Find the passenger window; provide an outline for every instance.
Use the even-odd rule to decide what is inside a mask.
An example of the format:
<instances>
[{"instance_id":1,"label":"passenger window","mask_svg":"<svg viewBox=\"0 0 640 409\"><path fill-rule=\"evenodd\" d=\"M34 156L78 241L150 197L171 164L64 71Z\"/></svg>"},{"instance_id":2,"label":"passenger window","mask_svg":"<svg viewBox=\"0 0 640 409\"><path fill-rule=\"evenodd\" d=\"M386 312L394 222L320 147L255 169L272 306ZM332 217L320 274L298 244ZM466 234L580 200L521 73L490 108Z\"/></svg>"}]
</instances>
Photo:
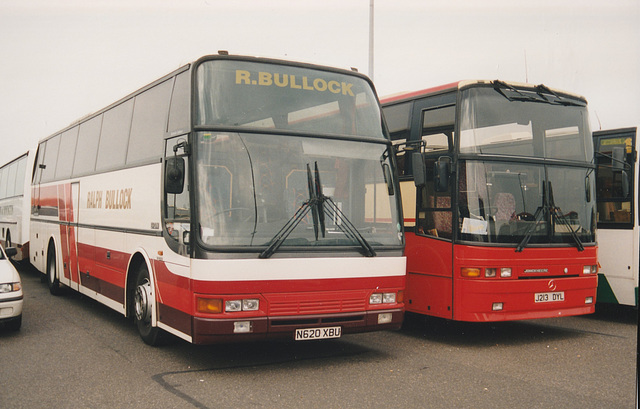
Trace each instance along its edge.
<instances>
[{"instance_id":1,"label":"passenger window","mask_svg":"<svg viewBox=\"0 0 640 409\"><path fill-rule=\"evenodd\" d=\"M57 135L52 138L46 141L46 150L45 148L42 164L43 165L40 182L43 183L48 182L54 180L55 172L56 168L58 151L60 142L60 135Z\"/></svg>"},{"instance_id":2,"label":"passenger window","mask_svg":"<svg viewBox=\"0 0 640 409\"><path fill-rule=\"evenodd\" d=\"M17 174L15 184L15 195L19 196L24 194L24 187L25 175L27 162L27 158L26 156L18 161L17 166Z\"/></svg>"},{"instance_id":3,"label":"passenger window","mask_svg":"<svg viewBox=\"0 0 640 409\"><path fill-rule=\"evenodd\" d=\"M170 97L173 81L169 80L162 83L154 87L135 97L135 104L133 112L133 117L130 136L128 144L127 165L132 164L143 163L155 159L159 161L162 155L163 144L169 107Z\"/></svg>"},{"instance_id":4,"label":"passenger window","mask_svg":"<svg viewBox=\"0 0 640 409\"><path fill-rule=\"evenodd\" d=\"M17 162L13 162L6 170L8 175L6 182L6 195L2 197L11 197L15 195L15 185L17 166Z\"/></svg>"},{"instance_id":5,"label":"passenger window","mask_svg":"<svg viewBox=\"0 0 640 409\"><path fill-rule=\"evenodd\" d=\"M421 136L423 141L425 141L425 151L453 151L453 137L455 114L455 104L450 106L440 107L432 109L423 110L423 120Z\"/></svg>"},{"instance_id":6,"label":"passenger window","mask_svg":"<svg viewBox=\"0 0 640 409\"><path fill-rule=\"evenodd\" d=\"M55 179L67 179L71 177L74 158L76 150L76 145L78 132L78 128L77 126L61 134L61 138L55 175Z\"/></svg>"},{"instance_id":7,"label":"passenger window","mask_svg":"<svg viewBox=\"0 0 640 409\"><path fill-rule=\"evenodd\" d=\"M171 102L168 124L168 132L173 135L177 132L185 132L189 130L190 116L190 93L191 87L190 76L190 72L188 71L178 75L175 80Z\"/></svg>"},{"instance_id":8,"label":"passenger window","mask_svg":"<svg viewBox=\"0 0 640 409\"><path fill-rule=\"evenodd\" d=\"M79 176L93 172L95 168L97 152L99 143L103 116L101 115L82 123L79 127L78 141L76 151L79 153L75 155L73 170L73 176Z\"/></svg>"},{"instance_id":9,"label":"passenger window","mask_svg":"<svg viewBox=\"0 0 640 409\"><path fill-rule=\"evenodd\" d=\"M96 171L112 170L124 166L125 161L133 111L133 98L132 98L104 113L102 129L99 145L96 167Z\"/></svg>"}]
</instances>

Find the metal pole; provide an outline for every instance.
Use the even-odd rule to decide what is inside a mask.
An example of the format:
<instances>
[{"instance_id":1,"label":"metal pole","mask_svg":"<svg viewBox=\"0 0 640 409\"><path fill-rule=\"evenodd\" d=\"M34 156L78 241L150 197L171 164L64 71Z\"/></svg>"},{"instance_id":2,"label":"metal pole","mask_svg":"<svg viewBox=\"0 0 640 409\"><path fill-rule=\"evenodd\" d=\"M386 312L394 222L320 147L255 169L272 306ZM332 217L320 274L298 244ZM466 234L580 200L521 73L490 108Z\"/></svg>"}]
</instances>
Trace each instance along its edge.
<instances>
[{"instance_id":1,"label":"metal pole","mask_svg":"<svg viewBox=\"0 0 640 409\"><path fill-rule=\"evenodd\" d=\"M374 77L374 0L370 0L369 15L369 59L368 74L372 81Z\"/></svg>"}]
</instances>

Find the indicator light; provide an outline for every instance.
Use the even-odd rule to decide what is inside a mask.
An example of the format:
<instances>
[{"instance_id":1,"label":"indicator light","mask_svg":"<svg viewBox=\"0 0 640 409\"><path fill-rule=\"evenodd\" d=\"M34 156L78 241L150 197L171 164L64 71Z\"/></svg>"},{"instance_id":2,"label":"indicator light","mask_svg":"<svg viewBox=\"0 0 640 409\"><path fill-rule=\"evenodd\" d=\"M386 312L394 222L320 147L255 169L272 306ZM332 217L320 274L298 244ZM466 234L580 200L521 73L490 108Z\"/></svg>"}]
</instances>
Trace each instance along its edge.
<instances>
[{"instance_id":1,"label":"indicator light","mask_svg":"<svg viewBox=\"0 0 640 409\"><path fill-rule=\"evenodd\" d=\"M480 277L481 273L481 269L479 268L463 267L461 270L461 275L464 277L468 277L473 278Z\"/></svg>"},{"instance_id":2,"label":"indicator light","mask_svg":"<svg viewBox=\"0 0 640 409\"><path fill-rule=\"evenodd\" d=\"M200 298L198 296L196 303L197 307L197 311L203 313L222 313L222 300L218 299Z\"/></svg>"}]
</instances>

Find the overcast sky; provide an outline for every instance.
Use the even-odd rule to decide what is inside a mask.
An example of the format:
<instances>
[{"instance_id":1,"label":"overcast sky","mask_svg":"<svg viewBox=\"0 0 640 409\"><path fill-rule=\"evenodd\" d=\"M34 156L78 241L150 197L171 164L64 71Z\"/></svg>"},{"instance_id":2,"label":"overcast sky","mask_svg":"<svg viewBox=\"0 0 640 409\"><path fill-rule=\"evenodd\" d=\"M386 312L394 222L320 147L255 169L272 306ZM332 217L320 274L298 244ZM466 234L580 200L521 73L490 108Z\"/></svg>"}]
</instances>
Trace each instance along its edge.
<instances>
[{"instance_id":1,"label":"overcast sky","mask_svg":"<svg viewBox=\"0 0 640 409\"><path fill-rule=\"evenodd\" d=\"M5 163L37 145L38 141L78 119L105 106L182 65L222 49L231 53L289 59L347 68L355 67L367 75L369 54L369 0L59 0L0 0L0 142L0 163ZM374 47L374 80L379 96L434 86L463 79L498 79L543 84L585 96L589 101L593 129L606 129L640 125L640 0L375 0Z\"/></svg>"}]
</instances>

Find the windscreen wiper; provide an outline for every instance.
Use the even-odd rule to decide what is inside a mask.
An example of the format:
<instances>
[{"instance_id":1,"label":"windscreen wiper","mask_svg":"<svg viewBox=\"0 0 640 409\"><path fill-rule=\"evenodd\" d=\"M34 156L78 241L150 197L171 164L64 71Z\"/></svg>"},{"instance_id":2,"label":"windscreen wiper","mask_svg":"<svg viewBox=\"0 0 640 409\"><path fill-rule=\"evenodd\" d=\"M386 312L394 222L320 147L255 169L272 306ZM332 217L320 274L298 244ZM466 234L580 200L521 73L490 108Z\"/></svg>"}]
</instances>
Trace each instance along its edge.
<instances>
[{"instance_id":1,"label":"windscreen wiper","mask_svg":"<svg viewBox=\"0 0 640 409\"><path fill-rule=\"evenodd\" d=\"M546 189L546 182L543 182L543 204L537 208L534 214L534 222L528 226L525 231L524 236L516 248L515 252L522 252L529 242L533 234L533 230L538 224L541 220L549 206L547 198Z\"/></svg>"},{"instance_id":2,"label":"windscreen wiper","mask_svg":"<svg viewBox=\"0 0 640 409\"><path fill-rule=\"evenodd\" d=\"M291 233L306 216L311 210L314 225L314 229L316 240L318 239L318 229L319 219L317 203L319 199L316 193L317 191L314 185L309 165L307 163L307 174L309 194L309 200L305 201L295 213L276 234L272 239L269 246L259 255L259 258L270 258L284 242ZM324 236L324 226L323 228L323 238Z\"/></svg>"},{"instance_id":3,"label":"windscreen wiper","mask_svg":"<svg viewBox=\"0 0 640 409\"><path fill-rule=\"evenodd\" d=\"M554 218L556 222L567 227L569 231L571 236L576 244L578 251L584 251L584 246L581 240L575 232L562 212L560 208L555 206L552 189L551 182L548 182L549 188L549 201L551 213Z\"/></svg>"},{"instance_id":4,"label":"windscreen wiper","mask_svg":"<svg viewBox=\"0 0 640 409\"><path fill-rule=\"evenodd\" d=\"M307 163L307 174L309 194L309 200L305 201L296 212L285 224L282 228L272 239L269 246L259 255L259 258L270 258L284 242L291 233L306 216L311 210L314 227L314 233L317 241L320 231L324 238L326 233L325 220L325 214L336 221L336 225L347 237L356 242L362 247L365 256L370 257L376 256L376 252L373 248L333 200L323 194L317 162L316 161L313 178L309 165Z\"/></svg>"},{"instance_id":5,"label":"windscreen wiper","mask_svg":"<svg viewBox=\"0 0 640 409\"><path fill-rule=\"evenodd\" d=\"M512 102L515 101L543 102L549 102L545 99L540 99L524 93L514 87L503 81L499 80L496 80L491 83L494 85L494 90L502 95L503 97ZM501 90L504 88L517 94L517 97L513 97L509 96Z\"/></svg>"},{"instance_id":6,"label":"windscreen wiper","mask_svg":"<svg viewBox=\"0 0 640 409\"><path fill-rule=\"evenodd\" d=\"M587 105L578 100L570 100L561 96L551 89L543 84L535 86L541 96L550 103L554 104L558 104L566 106L581 106L583 107ZM555 97L558 101L552 101L548 99L541 94L541 92L545 92Z\"/></svg>"},{"instance_id":7,"label":"windscreen wiper","mask_svg":"<svg viewBox=\"0 0 640 409\"><path fill-rule=\"evenodd\" d=\"M555 206L553 195L551 182L546 182L543 186L543 205L537 209L534 215L535 222L528 226L523 238L516 248L516 252L521 252L525 248L533 234L533 229L541 219L541 216L545 214L545 210L549 211L554 221L559 224L563 225L567 228L579 251L584 251L584 246L581 240L571 226L559 207ZM546 195L544 189L548 184Z\"/></svg>"},{"instance_id":8,"label":"windscreen wiper","mask_svg":"<svg viewBox=\"0 0 640 409\"><path fill-rule=\"evenodd\" d=\"M538 207L534 215L534 222L528 226L523 238L516 248L515 252L522 252L529 242L533 234L533 228L540 222L543 215L544 215L544 210L548 207L544 203L543 206Z\"/></svg>"},{"instance_id":9,"label":"windscreen wiper","mask_svg":"<svg viewBox=\"0 0 640 409\"><path fill-rule=\"evenodd\" d=\"M509 101L515 101L534 102L545 103L553 105L574 106L579 106L583 107L587 105L580 100L571 100L561 96L543 84L535 86L536 93L539 97L534 96L534 94L527 94L523 92L503 81L496 80L492 82L496 91ZM517 94L517 96L509 96L504 92L502 90L503 88L508 90ZM543 93L549 94L553 96L555 100L546 97Z\"/></svg>"},{"instance_id":10,"label":"windscreen wiper","mask_svg":"<svg viewBox=\"0 0 640 409\"><path fill-rule=\"evenodd\" d=\"M522 97L527 98L527 96L512 86L505 82L500 80L496 80L492 82L494 86L494 89L502 95L507 99L511 101L513 100L513 99L505 94L502 90L502 88L504 88L514 92L518 94Z\"/></svg>"},{"instance_id":11,"label":"windscreen wiper","mask_svg":"<svg viewBox=\"0 0 640 409\"><path fill-rule=\"evenodd\" d=\"M316 204L316 210L318 215L318 219L319 225L323 239L326 233L325 220L325 214L324 207L325 197L323 193L323 189L320 180L320 173L319 173L317 161L316 160L314 169L315 185L315 195L318 200ZM316 231L316 241L318 236Z\"/></svg>"},{"instance_id":12,"label":"windscreen wiper","mask_svg":"<svg viewBox=\"0 0 640 409\"><path fill-rule=\"evenodd\" d=\"M352 240L357 242L362 248L365 256L370 257L376 256L376 252L348 218L331 198L325 196L323 201L327 204L324 208L328 216L336 220L336 226L348 237Z\"/></svg>"}]
</instances>

